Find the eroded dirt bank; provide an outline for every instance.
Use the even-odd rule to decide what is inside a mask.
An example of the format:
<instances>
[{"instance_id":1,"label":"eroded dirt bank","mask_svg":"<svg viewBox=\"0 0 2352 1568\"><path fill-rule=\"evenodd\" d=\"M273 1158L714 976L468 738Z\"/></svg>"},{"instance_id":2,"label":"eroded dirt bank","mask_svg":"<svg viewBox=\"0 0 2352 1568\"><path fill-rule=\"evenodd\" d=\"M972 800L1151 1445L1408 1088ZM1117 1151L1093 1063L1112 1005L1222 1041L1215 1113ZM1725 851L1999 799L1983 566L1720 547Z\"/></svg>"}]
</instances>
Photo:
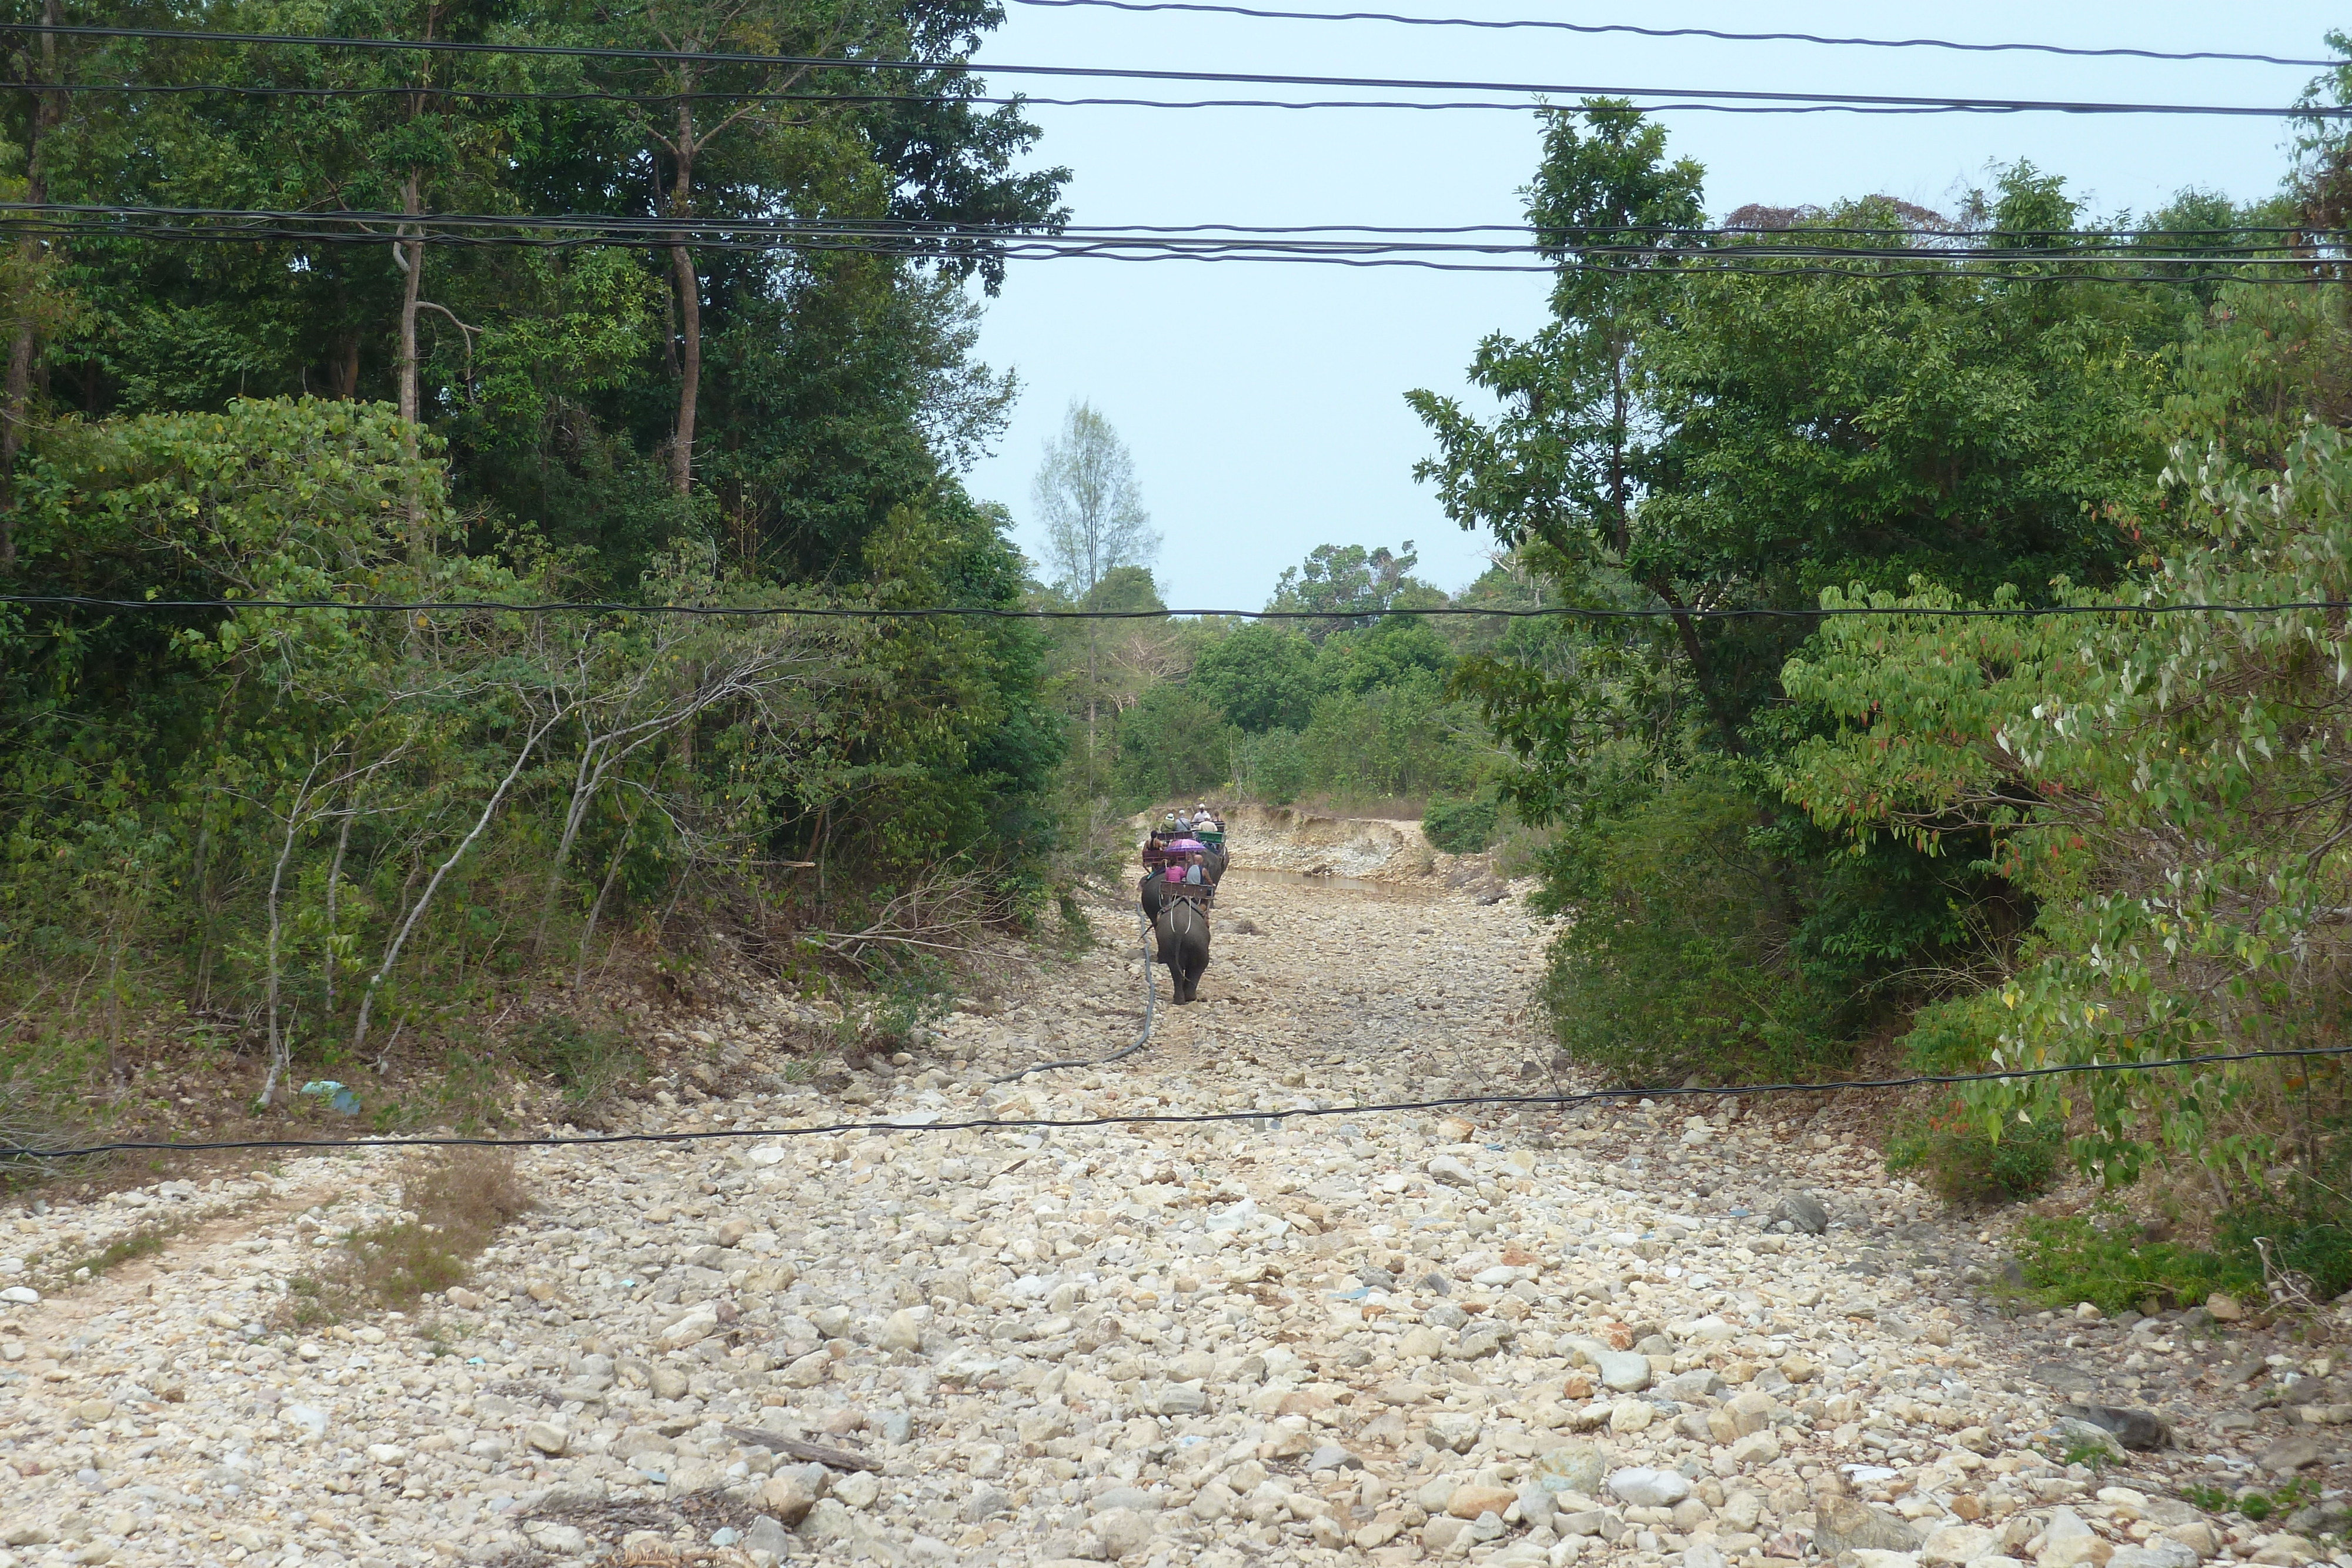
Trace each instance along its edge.
<instances>
[{"instance_id":1,"label":"eroded dirt bank","mask_svg":"<svg viewBox=\"0 0 2352 1568\"><path fill-rule=\"evenodd\" d=\"M1543 934L1516 897L1483 904L1370 831L1317 845L1247 820L1234 824L1244 863L1414 873L1387 895L1271 879L1228 888L1201 1005L1160 1012L1153 1047L1113 1067L992 1083L1024 1064L1124 1045L1143 1011L1131 942L1045 970L1010 1010L950 1017L929 1059L864 1074L843 1098L780 1082L716 1099L681 1074L630 1125L646 1133L889 1119L904 1133L528 1153L541 1207L485 1254L472 1281L419 1313L287 1333L286 1294L341 1234L396 1213L398 1161L383 1155L289 1159L251 1176L8 1216L0 1240L23 1281L167 1216L181 1225L160 1252L5 1308L0 1350L0 1568L17 1563L1029 1563L1108 1558L1149 1564L1608 1562L1703 1568L1779 1560L2176 1568L2221 1553L2281 1563L2325 1553L2296 1531L2226 1531L2170 1494L2189 1477L2260 1479L2335 1459L2325 1350L2247 1359L2197 1322L2007 1323L1986 1312L1969 1273L1998 1267L1992 1248L1840 1136L1713 1102L1588 1113L1352 1113L1363 1103L1549 1086L1547 1050L1524 1019ZM2053 1458L2085 1440L2053 1425L2064 1396L2153 1408L2188 1446L2094 1470ZM1247 1124L919 1132L925 1124L1221 1111L1264 1113ZM753 1019L709 1047L739 1082L758 1071Z\"/></svg>"}]
</instances>

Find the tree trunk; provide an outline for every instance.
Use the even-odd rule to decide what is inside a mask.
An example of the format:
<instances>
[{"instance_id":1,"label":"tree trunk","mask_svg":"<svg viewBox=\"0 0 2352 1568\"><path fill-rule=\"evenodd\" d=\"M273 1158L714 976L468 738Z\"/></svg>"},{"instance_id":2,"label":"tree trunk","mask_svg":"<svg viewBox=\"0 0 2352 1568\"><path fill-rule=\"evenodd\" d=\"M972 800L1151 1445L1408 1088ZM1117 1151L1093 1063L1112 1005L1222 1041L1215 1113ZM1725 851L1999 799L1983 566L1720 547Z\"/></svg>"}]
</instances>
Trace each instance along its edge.
<instances>
[{"instance_id":1,"label":"tree trunk","mask_svg":"<svg viewBox=\"0 0 2352 1568\"><path fill-rule=\"evenodd\" d=\"M695 434L701 357L698 277L692 253L682 232L673 235L671 256L679 312L680 385L671 457L673 486L682 499L691 495ZM670 204L673 216L682 219L690 215L692 204L692 171L695 148L692 102L682 96L677 108L677 170Z\"/></svg>"},{"instance_id":2,"label":"tree trunk","mask_svg":"<svg viewBox=\"0 0 2352 1568\"><path fill-rule=\"evenodd\" d=\"M0 392L0 572L13 572L16 563L15 465L25 444L36 339L28 299L26 319L19 323L10 346L4 388ZM27 129L26 202L37 204L47 201L46 174L41 154L46 132L60 122L63 111L60 93L43 90ZM39 38L43 81L53 82L56 76L56 34L44 32ZM28 296L31 275L40 257L40 242L28 235L19 243L20 259L26 269ZM59 24L59 0L44 0L42 20L49 27Z\"/></svg>"},{"instance_id":3,"label":"tree trunk","mask_svg":"<svg viewBox=\"0 0 2352 1568\"><path fill-rule=\"evenodd\" d=\"M1644 584L1668 606L1686 658L1691 664L1696 684L1729 755L1744 755L1744 742L1711 677L1711 665L1696 630L1696 619L1676 592L1670 580L1659 576Z\"/></svg>"},{"instance_id":4,"label":"tree trunk","mask_svg":"<svg viewBox=\"0 0 2352 1568\"><path fill-rule=\"evenodd\" d=\"M1098 696L1098 681L1097 666L1097 622L1089 621L1088 625L1087 695L1087 787L1090 797L1097 790L1097 728Z\"/></svg>"},{"instance_id":5,"label":"tree trunk","mask_svg":"<svg viewBox=\"0 0 2352 1568\"><path fill-rule=\"evenodd\" d=\"M691 494L694 442L701 356L698 277L691 251L682 244L672 247L672 258L680 305L680 383L675 435L672 449L672 476L675 492L682 498Z\"/></svg>"},{"instance_id":6,"label":"tree trunk","mask_svg":"<svg viewBox=\"0 0 2352 1568\"><path fill-rule=\"evenodd\" d=\"M425 248L420 225L404 225L399 244L406 263L399 330L397 392L403 455L407 471L405 480L409 549L412 561L420 563L426 558L421 487L415 472L420 455L416 432L421 407L418 371L416 327ZM421 214L421 172L412 167L403 186L404 214L413 219Z\"/></svg>"}]
</instances>

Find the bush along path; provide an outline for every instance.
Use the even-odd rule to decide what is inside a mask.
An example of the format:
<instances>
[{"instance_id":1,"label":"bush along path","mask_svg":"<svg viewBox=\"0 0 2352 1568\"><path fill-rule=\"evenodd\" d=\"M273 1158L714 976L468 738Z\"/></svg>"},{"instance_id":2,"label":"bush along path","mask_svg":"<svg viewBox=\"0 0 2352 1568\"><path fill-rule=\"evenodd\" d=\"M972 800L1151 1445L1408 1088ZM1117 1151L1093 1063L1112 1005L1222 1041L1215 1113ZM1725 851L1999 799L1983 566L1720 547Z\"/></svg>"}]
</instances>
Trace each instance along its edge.
<instances>
[{"instance_id":1,"label":"bush along path","mask_svg":"<svg viewBox=\"0 0 2352 1568\"><path fill-rule=\"evenodd\" d=\"M2000 1254L1822 1115L1693 1103L1556 1116L1346 1115L1197 1127L923 1133L927 1121L1229 1108L1265 1112L1550 1081L1521 1022L1545 935L1518 904L1433 888L1388 898L1265 881L1229 887L1201 1005L1164 1013L1154 1048L1113 1068L990 1084L1013 1067L1126 1038L1134 953L1111 947L1048 970L1012 1009L952 1014L911 1058L814 1089L740 1071L714 1095L681 1071L624 1119L644 1130L832 1122L848 1102L904 1129L845 1137L523 1153L507 1172L380 1155L320 1155L79 1204L21 1202L0 1223L16 1284L0 1322L0 1564L1035 1563L1603 1563L1707 1568L1788 1562L2190 1568L2201 1559L2352 1563L2326 1535L2351 1397L2324 1345L2191 1312L2139 1320L1995 1315ZM58 1266L136 1232L159 1239L79 1280ZM199 1206L202 1221L163 1227L157 1212Z\"/></svg>"}]
</instances>

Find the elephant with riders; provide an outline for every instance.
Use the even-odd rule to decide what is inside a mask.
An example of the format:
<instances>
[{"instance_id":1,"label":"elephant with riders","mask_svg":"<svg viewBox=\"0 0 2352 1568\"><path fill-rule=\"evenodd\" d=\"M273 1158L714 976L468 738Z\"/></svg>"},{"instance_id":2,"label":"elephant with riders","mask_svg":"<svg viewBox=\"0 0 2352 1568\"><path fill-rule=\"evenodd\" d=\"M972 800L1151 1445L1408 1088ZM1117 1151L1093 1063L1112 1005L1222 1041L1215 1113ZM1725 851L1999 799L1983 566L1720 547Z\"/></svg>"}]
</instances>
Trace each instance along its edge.
<instances>
[{"instance_id":1,"label":"elephant with riders","mask_svg":"<svg viewBox=\"0 0 2352 1568\"><path fill-rule=\"evenodd\" d=\"M1191 811L1172 810L1163 815L1141 845L1145 873L1139 883L1139 905L1153 927L1157 960L1169 966L1175 1003L1183 1004L1197 999L1199 979L1208 965L1210 949L1209 911L1213 907L1216 888L1229 862L1223 821L1203 802Z\"/></svg>"}]
</instances>

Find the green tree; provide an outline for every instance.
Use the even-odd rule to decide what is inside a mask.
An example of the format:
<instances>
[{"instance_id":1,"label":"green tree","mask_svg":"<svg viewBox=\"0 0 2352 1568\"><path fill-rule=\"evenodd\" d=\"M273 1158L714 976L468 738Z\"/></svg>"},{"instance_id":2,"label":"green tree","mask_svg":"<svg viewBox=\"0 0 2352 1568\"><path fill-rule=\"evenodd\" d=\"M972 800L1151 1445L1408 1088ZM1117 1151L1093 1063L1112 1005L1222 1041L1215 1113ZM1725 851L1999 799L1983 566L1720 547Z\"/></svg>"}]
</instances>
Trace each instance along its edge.
<instances>
[{"instance_id":1,"label":"green tree","mask_svg":"<svg viewBox=\"0 0 2352 1568\"><path fill-rule=\"evenodd\" d=\"M1426 607L1444 601L1443 593L1410 575L1418 559L1410 539L1396 552L1381 547L1324 545L1316 548L1300 567L1284 569L1267 609L1293 612L1314 612L1318 618L1302 622L1307 635L1318 643L1343 626L1362 626L1391 610Z\"/></svg>"},{"instance_id":2,"label":"green tree","mask_svg":"<svg viewBox=\"0 0 2352 1568\"><path fill-rule=\"evenodd\" d=\"M1246 622L1202 650L1192 669L1192 689L1215 706L1226 721L1251 735L1274 729L1300 729L1307 723L1316 692L1314 647L1306 636L1273 622Z\"/></svg>"}]
</instances>

